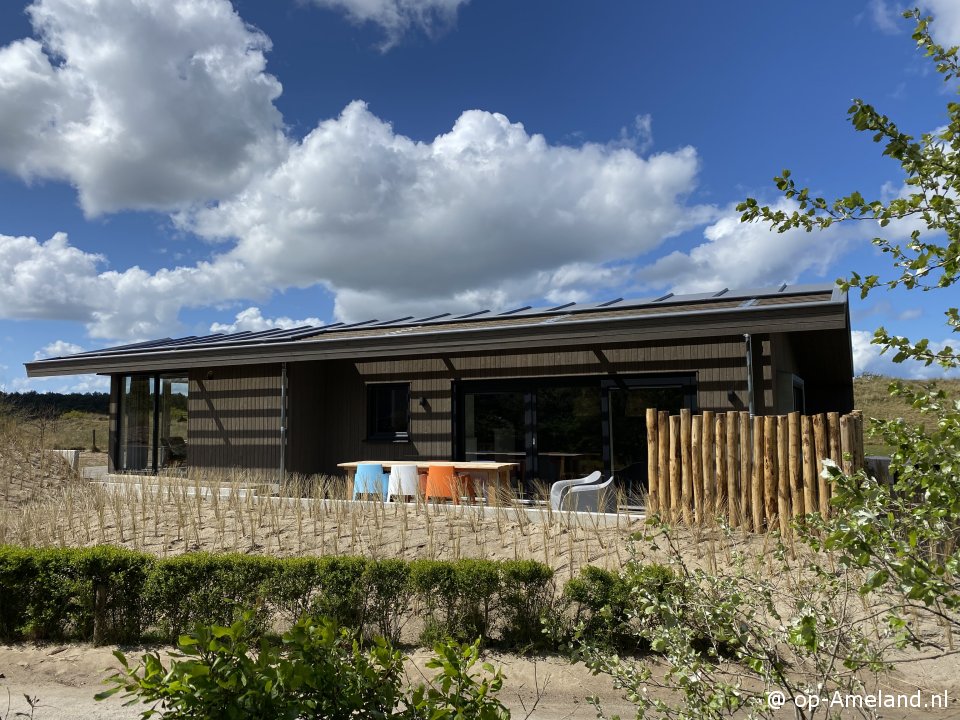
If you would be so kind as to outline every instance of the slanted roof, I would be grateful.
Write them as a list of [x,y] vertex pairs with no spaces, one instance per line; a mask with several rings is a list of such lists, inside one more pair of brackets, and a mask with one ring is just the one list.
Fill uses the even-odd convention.
[[29,377],[84,373],[147,372],[206,366],[335,358],[393,357],[505,349],[625,342],[683,337],[728,336],[732,334],[849,329],[846,295],[832,284],[782,286],[741,290],[722,289],[715,292],[630,299],[618,298],[588,304],[568,303],[538,308],[526,306],[500,311],[485,309],[458,315],[443,313],[418,318],[413,316],[263,331],[161,339],[35,361],[25,364]]

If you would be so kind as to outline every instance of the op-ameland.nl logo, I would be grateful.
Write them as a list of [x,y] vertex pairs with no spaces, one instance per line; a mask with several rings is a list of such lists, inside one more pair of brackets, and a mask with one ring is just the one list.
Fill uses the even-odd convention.
[[[914,693],[892,693],[879,690],[873,693],[843,693],[839,691],[823,696],[816,694],[798,693],[791,700],[797,708],[807,708],[812,709],[820,707],[837,708],[903,708],[946,709],[950,703],[946,689],[941,693],[932,693],[918,690]],[[772,709],[782,708],[789,701],[782,691],[772,691],[767,694],[767,704]]]

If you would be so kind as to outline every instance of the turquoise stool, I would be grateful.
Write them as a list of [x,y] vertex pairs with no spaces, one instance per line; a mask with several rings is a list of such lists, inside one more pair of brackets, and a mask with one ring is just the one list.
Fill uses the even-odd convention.
[[361,464],[357,467],[354,478],[353,495],[354,501],[359,494],[375,495],[380,495],[385,501],[387,498],[389,475],[384,473],[381,464],[371,464]]

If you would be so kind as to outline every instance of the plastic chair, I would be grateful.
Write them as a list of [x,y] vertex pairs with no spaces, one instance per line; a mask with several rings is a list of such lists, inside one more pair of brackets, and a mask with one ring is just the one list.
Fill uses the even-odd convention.
[[388,486],[387,499],[389,501],[398,496],[415,498],[420,492],[419,476],[417,465],[394,465],[391,469]]
[[359,494],[378,495],[386,499],[388,487],[388,475],[384,473],[381,464],[368,463],[358,465],[354,477],[354,482],[352,498],[355,500]]
[[552,484],[550,490],[550,502],[551,508],[555,511],[560,511],[564,497],[570,488],[577,486],[596,483],[601,477],[600,471],[595,471],[588,476],[581,478],[557,481]]
[[615,478],[611,476],[607,481],[597,484],[571,487],[564,499],[565,509],[581,512],[609,512],[613,510],[614,489],[611,487]]
[[449,499],[455,504],[459,504],[461,494],[465,493],[468,497],[473,497],[472,483],[469,476],[457,477],[452,466],[431,466],[429,468],[424,496],[427,501],[434,499]]

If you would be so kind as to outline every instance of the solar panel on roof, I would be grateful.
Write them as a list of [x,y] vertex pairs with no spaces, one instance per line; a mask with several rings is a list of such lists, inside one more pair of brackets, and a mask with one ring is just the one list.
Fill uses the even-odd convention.
[[455,317],[454,319],[465,319],[475,317],[490,312],[489,308],[488,309],[481,310]]
[[663,301],[668,299],[674,297],[674,293],[668,293],[664,295],[653,300],[654,303]]
[[405,316],[391,320],[379,322],[376,323],[377,326],[384,326],[393,324],[413,319],[413,316]]
[[452,314],[448,313],[441,313],[436,315],[431,316],[417,320],[418,323],[422,323],[436,320],[448,317]]
[[622,297],[621,297],[601,303],[598,304],[597,307],[608,307],[615,304],[623,301]]
[[729,288],[723,288],[723,289],[713,295],[713,297],[719,297],[723,295],[729,291]]
[[546,312],[552,312],[564,309],[572,306],[576,304],[575,302],[567,302],[569,303],[562,304],[558,306],[549,308]]
[[506,316],[525,311],[531,309],[532,306],[527,305],[504,312],[498,314],[498,316]]

